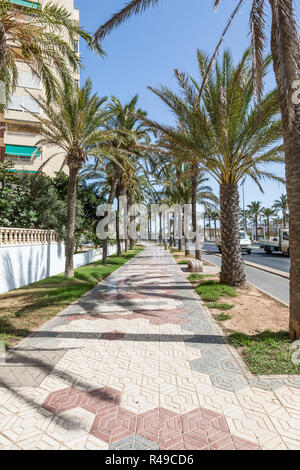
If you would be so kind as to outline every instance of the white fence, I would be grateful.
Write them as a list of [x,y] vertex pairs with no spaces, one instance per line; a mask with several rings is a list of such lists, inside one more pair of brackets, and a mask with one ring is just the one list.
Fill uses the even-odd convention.
[[[10,242],[5,244],[0,242],[0,293],[4,293],[9,291],[41,280],[64,272],[65,262],[65,250],[64,243],[60,242],[52,242],[50,237],[46,243],[41,241],[46,234],[35,234],[35,242],[30,243],[22,238],[14,244]],[[77,268],[101,259],[102,255],[102,249],[98,249],[74,255],[74,267]],[[115,254],[117,250],[116,246],[108,246],[108,256]],[[37,230],[32,232],[50,232],[48,231],[41,231]]]
[[50,243],[59,242],[58,237],[55,231],[51,230],[26,229],[20,228],[10,228],[0,227],[0,246],[13,245],[22,245],[31,244],[46,243]]

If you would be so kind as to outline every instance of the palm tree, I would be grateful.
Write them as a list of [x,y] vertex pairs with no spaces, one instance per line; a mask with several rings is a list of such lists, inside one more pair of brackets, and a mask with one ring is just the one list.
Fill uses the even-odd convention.
[[219,208],[215,206],[211,210],[211,217],[214,223],[214,235],[215,241],[217,238],[217,222],[219,221],[220,217],[220,212]]
[[271,217],[273,217],[276,213],[274,209],[268,208],[263,208],[262,211],[261,210],[263,216],[265,217],[267,230],[267,239],[271,238],[270,237],[270,221]]
[[[273,59],[273,65],[276,79],[284,133],[284,144],[286,159],[286,168],[287,190],[290,208],[290,244],[291,262],[290,285],[290,337],[294,339],[300,337],[300,299],[298,293],[298,281],[300,277],[300,219],[299,215],[300,199],[300,163],[299,159],[300,149],[299,131],[300,125],[299,103],[297,97],[298,93],[295,89],[300,70],[299,49],[299,40],[298,31],[294,9],[294,0],[269,0],[272,15],[271,24],[271,48]],[[252,0],[252,6],[250,18],[252,39],[253,63],[253,79],[256,97],[259,104],[262,100],[263,82],[263,54],[266,43],[265,29],[267,23],[265,19],[267,0]],[[131,0],[122,10],[114,15],[96,31],[95,40],[102,39],[109,33],[133,15],[141,13],[147,8],[159,4],[159,0]],[[244,4],[244,0],[236,0],[236,6],[226,26],[210,63],[211,66],[213,61],[234,18]],[[216,8],[222,0],[212,0]],[[205,79],[200,90],[203,91]]]
[[[102,49],[98,43],[92,40],[91,36],[81,28],[75,24],[71,15],[65,8],[50,2],[36,9],[22,8],[7,0],[1,0],[0,7],[0,81],[5,84],[6,98],[7,103],[17,84],[18,74],[17,61],[21,61],[29,67],[34,75],[40,77],[44,85],[48,102],[55,96],[58,82],[73,84],[73,72],[80,66],[80,58],[72,46],[75,40],[80,36],[94,49],[102,55]],[[0,138],[4,136],[5,125],[4,114],[4,103],[0,104]],[[0,145],[0,159],[4,160],[5,154],[4,141]]]
[[253,201],[252,203],[247,206],[249,211],[251,215],[254,219],[255,223],[255,236],[256,242],[258,239],[258,218],[259,216],[262,212],[263,208],[260,201]]
[[273,207],[273,208],[282,212],[283,220],[283,225],[284,229],[286,229],[287,221],[288,201],[287,195],[283,194],[280,197],[280,199],[275,201]]
[[[235,286],[241,285],[246,281],[240,248],[239,227],[239,197],[238,184],[248,176],[263,190],[259,180],[272,179],[283,182],[282,178],[276,176],[265,168],[271,163],[284,161],[281,139],[282,133],[282,124],[278,117],[279,106],[275,89],[263,98],[260,111],[253,104],[253,84],[249,62],[249,51],[246,51],[241,61],[234,68],[231,54],[225,50],[221,64],[217,63],[214,71],[210,72],[201,100],[198,95],[201,85],[184,74],[175,72],[182,93],[176,94],[164,87],[153,91],[166,103],[189,130],[188,134],[173,127],[152,123],[153,127],[159,132],[168,136],[187,158],[198,157],[199,165],[218,182],[220,189],[221,228],[222,236],[222,259],[221,282]],[[201,77],[207,74],[208,59],[204,54],[198,51],[198,60]],[[265,60],[265,69],[269,60]]]
[[[128,171],[129,167],[133,165],[129,161],[141,155],[141,151],[144,150],[143,144],[148,143],[148,131],[143,124],[138,123],[139,119],[146,116],[146,112],[137,108],[138,95],[135,95],[128,104],[122,105],[119,99],[114,96],[111,97],[111,102],[108,104],[107,109],[111,116],[107,123],[107,128],[114,131],[114,138],[111,144],[116,151],[115,157],[111,162],[113,169],[113,177],[111,181],[110,189],[108,199],[108,206],[112,205],[116,196],[119,184],[119,195],[125,195],[129,196],[129,205],[133,204],[132,193],[129,188],[121,187],[122,180],[120,181],[121,176]],[[102,261],[104,265],[107,261],[107,253],[108,241],[104,238],[103,246]],[[134,241],[131,240],[130,246],[133,247]],[[133,220],[133,216],[131,216],[131,223]]]
[[[45,98],[34,98],[43,111],[43,115],[36,117],[42,125],[38,132],[41,136],[36,146],[57,146],[61,151],[54,154],[40,166],[40,172],[47,163],[61,154],[65,155],[62,168],[67,165],[69,174],[67,197],[66,255],[65,277],[73,277],[74,273],[73,261],[76,190],[79,171],[86,163],[89,151],[95,152],[95,148],[99,142],[106,142],[113,137],[112,133],[103,128],[107,119],[107,112],[101,108],[107,98],[99,98],[96,94],[92,95],[92,82],[88,79],[82,88],[71,88],[67,86],[58,85],[56,99],[50,105]],[[109,153],[109,148],[104,146],[101,150],[102,154]]]

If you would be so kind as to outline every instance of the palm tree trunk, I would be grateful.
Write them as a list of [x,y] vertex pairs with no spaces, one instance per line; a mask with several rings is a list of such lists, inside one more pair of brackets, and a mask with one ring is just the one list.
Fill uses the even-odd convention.
[[160,211],[159,216],[159,243],[162,243],[162,214]]
[[192,224],[193,232],[197,234],[194,240],[195,244],[195,259],[202,261],[201,260],[200,239],[198,231],[197,218],[197,188],[198,172],[195,168],[192,174],[192,182],[191,180],[192,186]]
[[238,186],[235,184],[220,184],[220,191],[221,223],[222,255],[222,262],[220,278],[220,282],[232,286],[242,286],[246,281],[246,279],[240,246],[239,223],[239,195]]
[[66,241],[65,252],[66,256],[65,263],[65,277],[70,278],[74,277],[74,266],[73,259],[75,242],[74,238],[75,224],[75,212],[76,198],[77,180],[79,168],[77,167],[69,166],[69,176],[67,192],[67,216],[66,237]]
[[[291,56],[297,41],[297,32],[289,20],[294,13],[292,0],[285,0],[285,7],[290,14],[286,16],[281,14],[278,19],[278,4],[272,0],[269,0],[272,11],[272,22],[271,47],[273,59],[273,63],[278,89],[278,93],[283,123],[286,169],[287,191],[289,206],[290,224],[289,228],[290,246],[291,265],[290,278],[290,323],[289,330],[291,339],[298,339],[300,336],[300,292],[299,288],[300,270],[300,219],[299,215],[300,199],[300,193],[299,189],[300,185],[300,138],[299,134],[300,124],[300,112],[299,105],[295,107],[295,118],[292,126],[290,123],[288,108],[293,104],[287,102],[286,94],[286,90],[292,90],[293,81],[297,79],[299,75],[299,62],[292,60]],[[290,36],[294,36],[295,44],[291,43]],[[283,83],[283,76],[284,75],[285,83]],[[279,30],[283,34],[279,34]]]
[[258,215],[256,215],[255,218],[256,235],[256,241],[258,241]]
[[[129,249],[132,250],[134,249],[135,244],[135,240],[129,236]],[[131,193],[129,191],[128,193],[128,204],[130,209],[133,204],[133,198]],[[130,215],[130,223],[132,224],[135,220],[136,216],[134,215]]]
[[119,196],[118,199],[118,203],[117,201],[118,207],[117,205],[116,223],[116,229],[117,247],[117,257],[119,257],[122,255],[122,251],[120,235],[120,209]]
[[[5,158],[5,145],[4,141],[6,122],[5,124],[4,111],[4,107],[0,102],[0,161],[4,162]],[[1,95],[1,90],[0,93]]]
[[189,256],[190,255],[189,240],[189,239],[185,237],[185,256]]
[[[119,179],[120,171],[118,166],[115,171],[115,174],[111,187],[108,201],[108,205],[112,205],[116,195],[116,192]],[[107,238],[103,240],[102,251],[102,264],[106,264],[107,262],[108,244],[108,240]],[[107,232],[108,228],[108,224],[106,224],[105,229]]]

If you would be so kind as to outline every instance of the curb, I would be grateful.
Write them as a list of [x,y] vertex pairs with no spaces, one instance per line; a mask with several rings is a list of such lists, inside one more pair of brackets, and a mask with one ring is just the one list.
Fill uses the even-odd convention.
[[[281,300],[267,292],[260,288],[248,281],[247,282],[247,283],[269,297],[280,303],[286,307],[288,307],[289,309],[290,305],[289,304]],[[211,261],[208,262],[214,266],[219,267],[216,265]],[[217,255],[220,256],[221,258],[221,255]],[[206,250],[201,250],[204,251]],[[206,251],[205,253],[207,253]]]
[[[291,278],[290,277],[289,273],[271,268],[261,265],[253,263],[248,261],[244,261],[244,264],[247,266],[252,267],[271,274],[276,275],[278,276],[289,280]],[[200,250],[207,254],[211,254],[215,256],[221,257],[222,256],[218,253],[212,253],[206,250]]]

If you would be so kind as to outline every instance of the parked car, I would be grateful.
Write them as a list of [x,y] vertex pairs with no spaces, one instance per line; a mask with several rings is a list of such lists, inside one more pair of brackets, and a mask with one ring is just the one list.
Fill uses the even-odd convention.
[[[252,252],[252,246],[251,241],[246,231],[242,230],[238,233],[240,233],[240,243],[241,251],[244,252],[245,252],[250,255]],[[216,244],[218,248],[220,253],[222,253],[222,243],[221,238],[217,238],[216,240]]]

